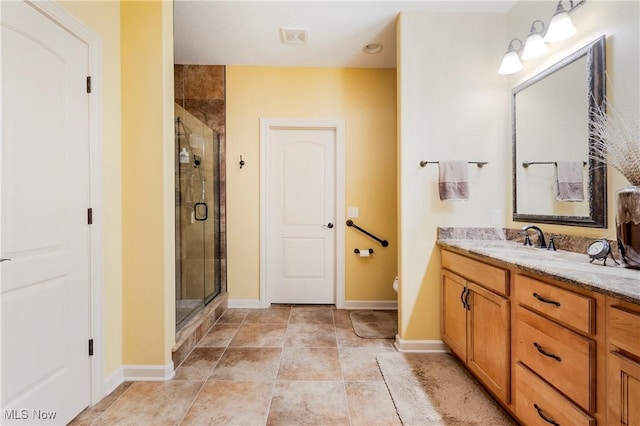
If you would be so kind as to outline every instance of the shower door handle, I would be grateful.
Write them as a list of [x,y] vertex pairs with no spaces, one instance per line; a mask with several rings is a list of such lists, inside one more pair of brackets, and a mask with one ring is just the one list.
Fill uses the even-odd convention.
[[206,221],[208,218],[208,206],[206,202],[197,202],[194,206],[194,212],[195,220],[200,221]]

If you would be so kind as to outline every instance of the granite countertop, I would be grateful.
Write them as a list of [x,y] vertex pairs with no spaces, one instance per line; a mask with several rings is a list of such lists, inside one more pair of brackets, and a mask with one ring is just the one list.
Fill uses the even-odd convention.
[[553,251],[525,246],[520,242],[504,239],[483,239],[445,238],[441,236],[437,242],[439,246],[489,259],[506,267],[515,267],[541,276],[550,278],[586,289],[623,299],[633,303],[640,304],[640,271],[628,269],[621,266],[616,266],[610,257],[605,267],[600,260],[589,264],[590,259],[587,254],[561,250]]

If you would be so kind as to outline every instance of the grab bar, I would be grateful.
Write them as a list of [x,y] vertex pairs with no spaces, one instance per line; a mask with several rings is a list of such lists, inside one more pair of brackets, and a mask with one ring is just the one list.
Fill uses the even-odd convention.
[[377,241],[384,247],[387,247],[389,244],[389,242],[380,238],[365,230],[356,225],[352,220],[348,220],[347,219],[346,224],[348,227],[352,227],[367,235],[368,236]]
[[[478,168],[480,168],[487,164],[488,164],[488,162],[470,161],[466,162],[469,164],[476,164]],[[439,164],[439,161],[423,161],[425,160],[419,162],[421,167],[425,167],[428,164]]]

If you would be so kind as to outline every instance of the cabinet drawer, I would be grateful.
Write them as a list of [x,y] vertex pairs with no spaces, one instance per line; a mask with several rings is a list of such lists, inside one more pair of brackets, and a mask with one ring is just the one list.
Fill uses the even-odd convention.
[[639,357],[640,357],[640,313],[632,311],[624,307],[615,304],[608,307],[608,324],[607,335],[611,343]]
[[515,298],[518,303],[543,313],[576,329],[583,332],[592,334],[594,331],[594,326],[595,304],[593,299],[522,275],[516,275],[514,287]]
[[563,426],[568,425],[595,425],[596,421],[555,390],[527,368],[518,362],[516,366],[516,415],[521,422],[529,426],[539,425],[548,426],[555,423]]
[[443,250],[441,254],[441,261],[442,267],[453,271],[469,280],[482,285],[487,288],[503,295],[508,295],[508,272],[504,270],[449,251]]
[[518,306],[516,310],[515,341],[515,353],[516,359],[527,366],[584,409],[588,411],[594,411],[595,393],[595,342],[522,307]]

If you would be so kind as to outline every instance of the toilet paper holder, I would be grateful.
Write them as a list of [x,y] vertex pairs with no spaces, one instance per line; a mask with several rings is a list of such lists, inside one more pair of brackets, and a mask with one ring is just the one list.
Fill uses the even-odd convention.
[[[356,248],[354,250],[355,255],[356,254],[360,254],[360,249]],[[368,254],[373,254],[374,252],[374,250],[370,248],[366,250],[370,253]]]

